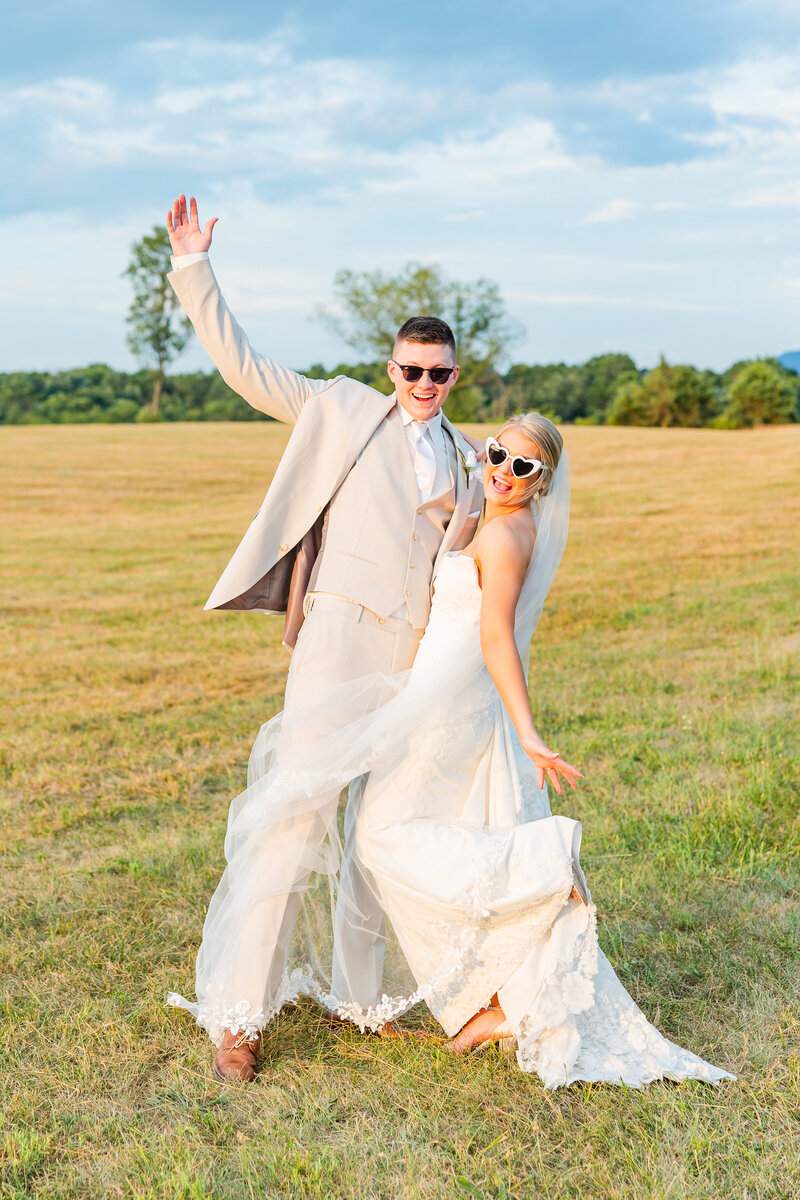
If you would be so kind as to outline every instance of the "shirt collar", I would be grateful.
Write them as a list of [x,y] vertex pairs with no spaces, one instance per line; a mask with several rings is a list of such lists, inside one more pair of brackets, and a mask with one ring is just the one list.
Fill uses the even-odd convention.
[[[430,432],[432,436],[439,433],[442,427],[442,414],[440,409],[436,414],[427,421],[417,422],[416,423],[422,426],[426,426]],[[402,406],[398,402],[397,406],[404,427],[408,427],[410,424],[415,423],[413,416]]]

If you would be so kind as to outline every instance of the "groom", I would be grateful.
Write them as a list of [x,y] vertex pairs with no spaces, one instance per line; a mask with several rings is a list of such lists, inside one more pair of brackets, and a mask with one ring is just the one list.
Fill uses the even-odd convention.
[[[266,497],[205,607],[285,613],[284,642],[294,650],[288,674],[284,710],[288,718],[327,688],[376,672],[390,675],[410,668],[429,617],[431,581],[444,554],[467,546],[475,532],[483,496],[473,448],[440,412],[459,375],[453,333],[445,322],[430,316],[413,317],[400,328],[387,369],[396,391],[389,397],[344,376],[322,381],[305,378],[254,351],[226,304],[207,257],[216,217],[200,228],[195,200],[181,196],[166,217],[174,260],[169,279],[207,353],[230,387],[256,408],[294,427]],[[298,913],[306,878],[299,864],[291,891],[270,903],[268,935],[256,926],[242,933],[245,966],[237,985],[250,1003],[250,1017],[227,1026],[214,1062],[216,1073],[224,1078],[253,1079],[259,1042],[257,1019],[279,994],[286,951],[259,956],[258,945],[285,946]],[[336,996],[369,1008],[381,994],[384,929],[367,881],[359,877],[352,860],[351,825],[346,816],[343,876],[351,902],[348,920],[338,913],[336,937],[351,939],[345,960],[357,966],[353,976],[333,981]],[[363,780],[350,787],[348,815],[359,797]],[[318,826],[309,825],[309,848],[319,834]],[[348,713],[330,715],[345,724]]]

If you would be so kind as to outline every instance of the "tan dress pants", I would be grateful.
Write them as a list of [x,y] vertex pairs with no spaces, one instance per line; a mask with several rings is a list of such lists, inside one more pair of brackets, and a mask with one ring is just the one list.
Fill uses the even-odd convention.
[[[323,690],[375,672],[392,675],[411,667],[423,632],[396,618],[381,619],[348,599],[313,593],[306,599],[306,616],[293,653],[286,685],[282,739],[303,736],[305,746],[314,735],[305,725],[292,730],[292,713],[317,700]],[[348,970],[334,969],[332,983],[338,1001],[354,1001],[365,1009],[376,1003],[382,992],[384,926],[371,889],[354,861],[354,813],[366,783],[364,777],[351,784],[345,818],[345,849],[340,871],[340,890],[335,921],[336,963],[347,963]],[[250,1000],[253,1013],[274,1000],[285,968],[288,948],[311,872],[306,865],[286,863],[265,844],[258,853],[265,872],[279,880],[279,893],[255,906],[244,922],[235,994]],[[310,851],[322,842],[331,812],[310,815],[292,823],[293,838],[300,832]],[[353,720],[356,715],[339,707],[326,716],[325,736]]]

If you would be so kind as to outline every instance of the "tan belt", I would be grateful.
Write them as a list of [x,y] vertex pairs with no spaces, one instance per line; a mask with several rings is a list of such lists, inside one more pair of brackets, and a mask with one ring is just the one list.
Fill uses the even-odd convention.
[[303,610],[306,617],[312,610],[337,613],[356,623],[364,620],[372,624],[407,636],[423,632],[412,628],[409,621],[394,616],[382,617],[354,601],[325,592],[308,592],[305,597]]

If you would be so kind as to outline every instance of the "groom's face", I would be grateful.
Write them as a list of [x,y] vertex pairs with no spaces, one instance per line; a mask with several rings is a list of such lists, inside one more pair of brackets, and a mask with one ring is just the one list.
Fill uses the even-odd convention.
[[[454,351],[446,344],[412,342],[399,339],[395,344],[393,358],[387,363],[388,374],[395,387],[398,402],[415,420],[426,421],[439,412],[458,376],[459,368],[455,363]],[[438,384],[431,380],[429,370],[436,367],[454,368],[446,382]],[[425,368],[421,378],[415,382],[408,382],[404,378],[401,366],[413,366]]]

